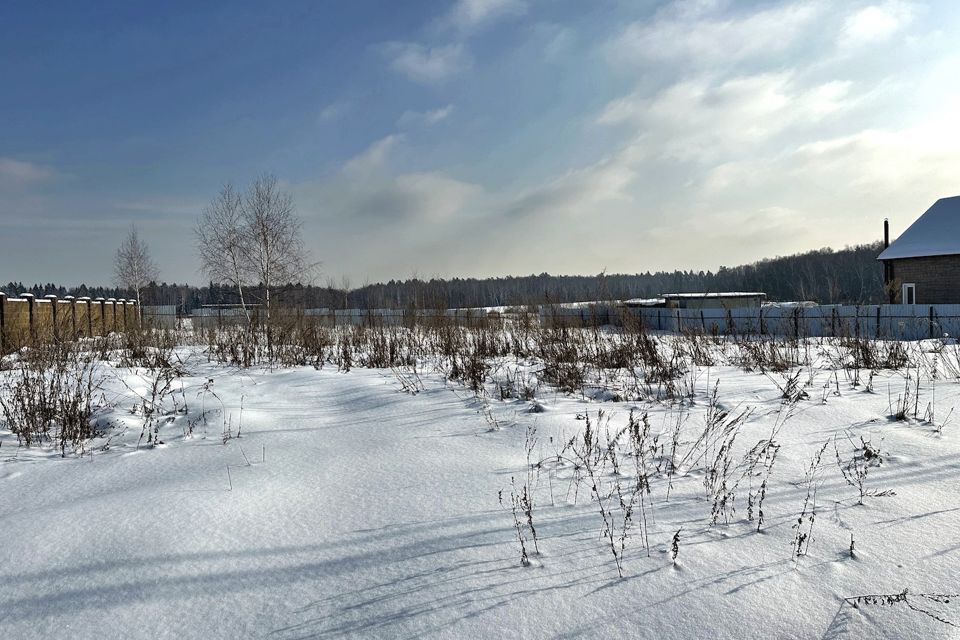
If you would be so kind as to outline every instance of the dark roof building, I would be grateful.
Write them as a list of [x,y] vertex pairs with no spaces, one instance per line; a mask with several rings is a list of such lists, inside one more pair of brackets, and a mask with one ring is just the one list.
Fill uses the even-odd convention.
[[888,242],[888,232],[885,226],[885,248],[878,258],[884,265],[884,279],[891,303],[914,304],[960,304],[960,196],[939,199],[893,242]]
[[760,307],[766,299],[766,294],[761,292],[712,292],[708,293],[670,293],[661,295],[667,307],[672,308],[695,309],[726,309],[750,307]]

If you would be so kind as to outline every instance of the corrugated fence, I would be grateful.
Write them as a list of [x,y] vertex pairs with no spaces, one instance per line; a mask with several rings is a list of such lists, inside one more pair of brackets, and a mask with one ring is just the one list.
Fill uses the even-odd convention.
[[[580,306],[542,306],[525,317],[523,313],[488,311],[481,309],[420,310],[398,309],[277,309],[272,313],[286,320],[330,326],[409,326],[417,323],[446,322],[474,326],[505,321],[535,320],[544,326],[632,326],[654,331],[680,332],[687,331],[714,334],[764,335],[784,337],[848,336],[911,340],[960,336],[960,305],[871,305],[769,306],[761,308],[713,309],[627,308],[612,303]],[[192,317],[194,329],[246,323],[246,315],[238,308],[195,309]],[[260,310],[252,309],[253,322],[258,322]]]
[[[647,329],[677,332],[686,331],[726,334],[749,334],[788,337],[848,336],[911,340],[960,336],[960,305],[824,305],[809,307],[774,307],[731,309],[667,309],[663,308],[631,309],[624,312],[623,316],[634,319]],[[619,324],[625,322],[622,316]]]
[[160,329],[165,329],[172,330],[177,328],[177,309],[176,305],[144,305],[142,309],[142,314],[144,326]]
[[[424,310],[396,309],[360,309],[334,310],[323,308],[309,309],[281,308],[272,311],[271,316],[281,322],[293,322],[299,324],[313,324],[330,327],[347,326],[408,326],[441,322],[452,322],[469,326],[476,326],[484,323],[497,322],[502,318],[500,314],[480,309]],[[193,310],[191,319],[194,329],[208,329],[248,323],[246,314],[241,308],[231,307],[212,307]],[[263,319],[263,310],[252,306],[248,309],[252,322],[256,324]]]

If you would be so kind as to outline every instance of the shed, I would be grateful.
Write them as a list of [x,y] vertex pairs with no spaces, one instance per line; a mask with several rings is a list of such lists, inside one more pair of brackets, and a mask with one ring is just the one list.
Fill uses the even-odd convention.
[[671,293],[660,296],[666,301],[666,306],[671,308],[702,309],[759,308],[766,299],[766,294],[761,292],[713,292],[711,293]]

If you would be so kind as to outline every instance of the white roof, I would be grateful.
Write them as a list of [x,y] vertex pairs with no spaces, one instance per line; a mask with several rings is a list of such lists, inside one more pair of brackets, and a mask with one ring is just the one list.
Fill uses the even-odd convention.
[[781,302],[766,302],[762,305],[766,308],[785,308],[789,309],[796,308],[809,308],[818,307],[819,303],[812,301],[783,301]]
[[960,254],[960,195],[938,200],[879,255],[878,260]]
[[662,297],[668,299],[694,299],[717,298],[743,298],[766,297],[766,294],[762,292],[710,292],[708,293],[674,293],[662,294]]
[[627,306],[656,306],[665,304],[666,300],[663,298],[635,298],[624,301],[623,304]]

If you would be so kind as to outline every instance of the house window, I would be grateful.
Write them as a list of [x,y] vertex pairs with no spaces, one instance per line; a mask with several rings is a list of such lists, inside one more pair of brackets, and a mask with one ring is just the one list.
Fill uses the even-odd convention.
[[915,283],[906,283],[902,285],[902,304],[916,304],[915,293]]

